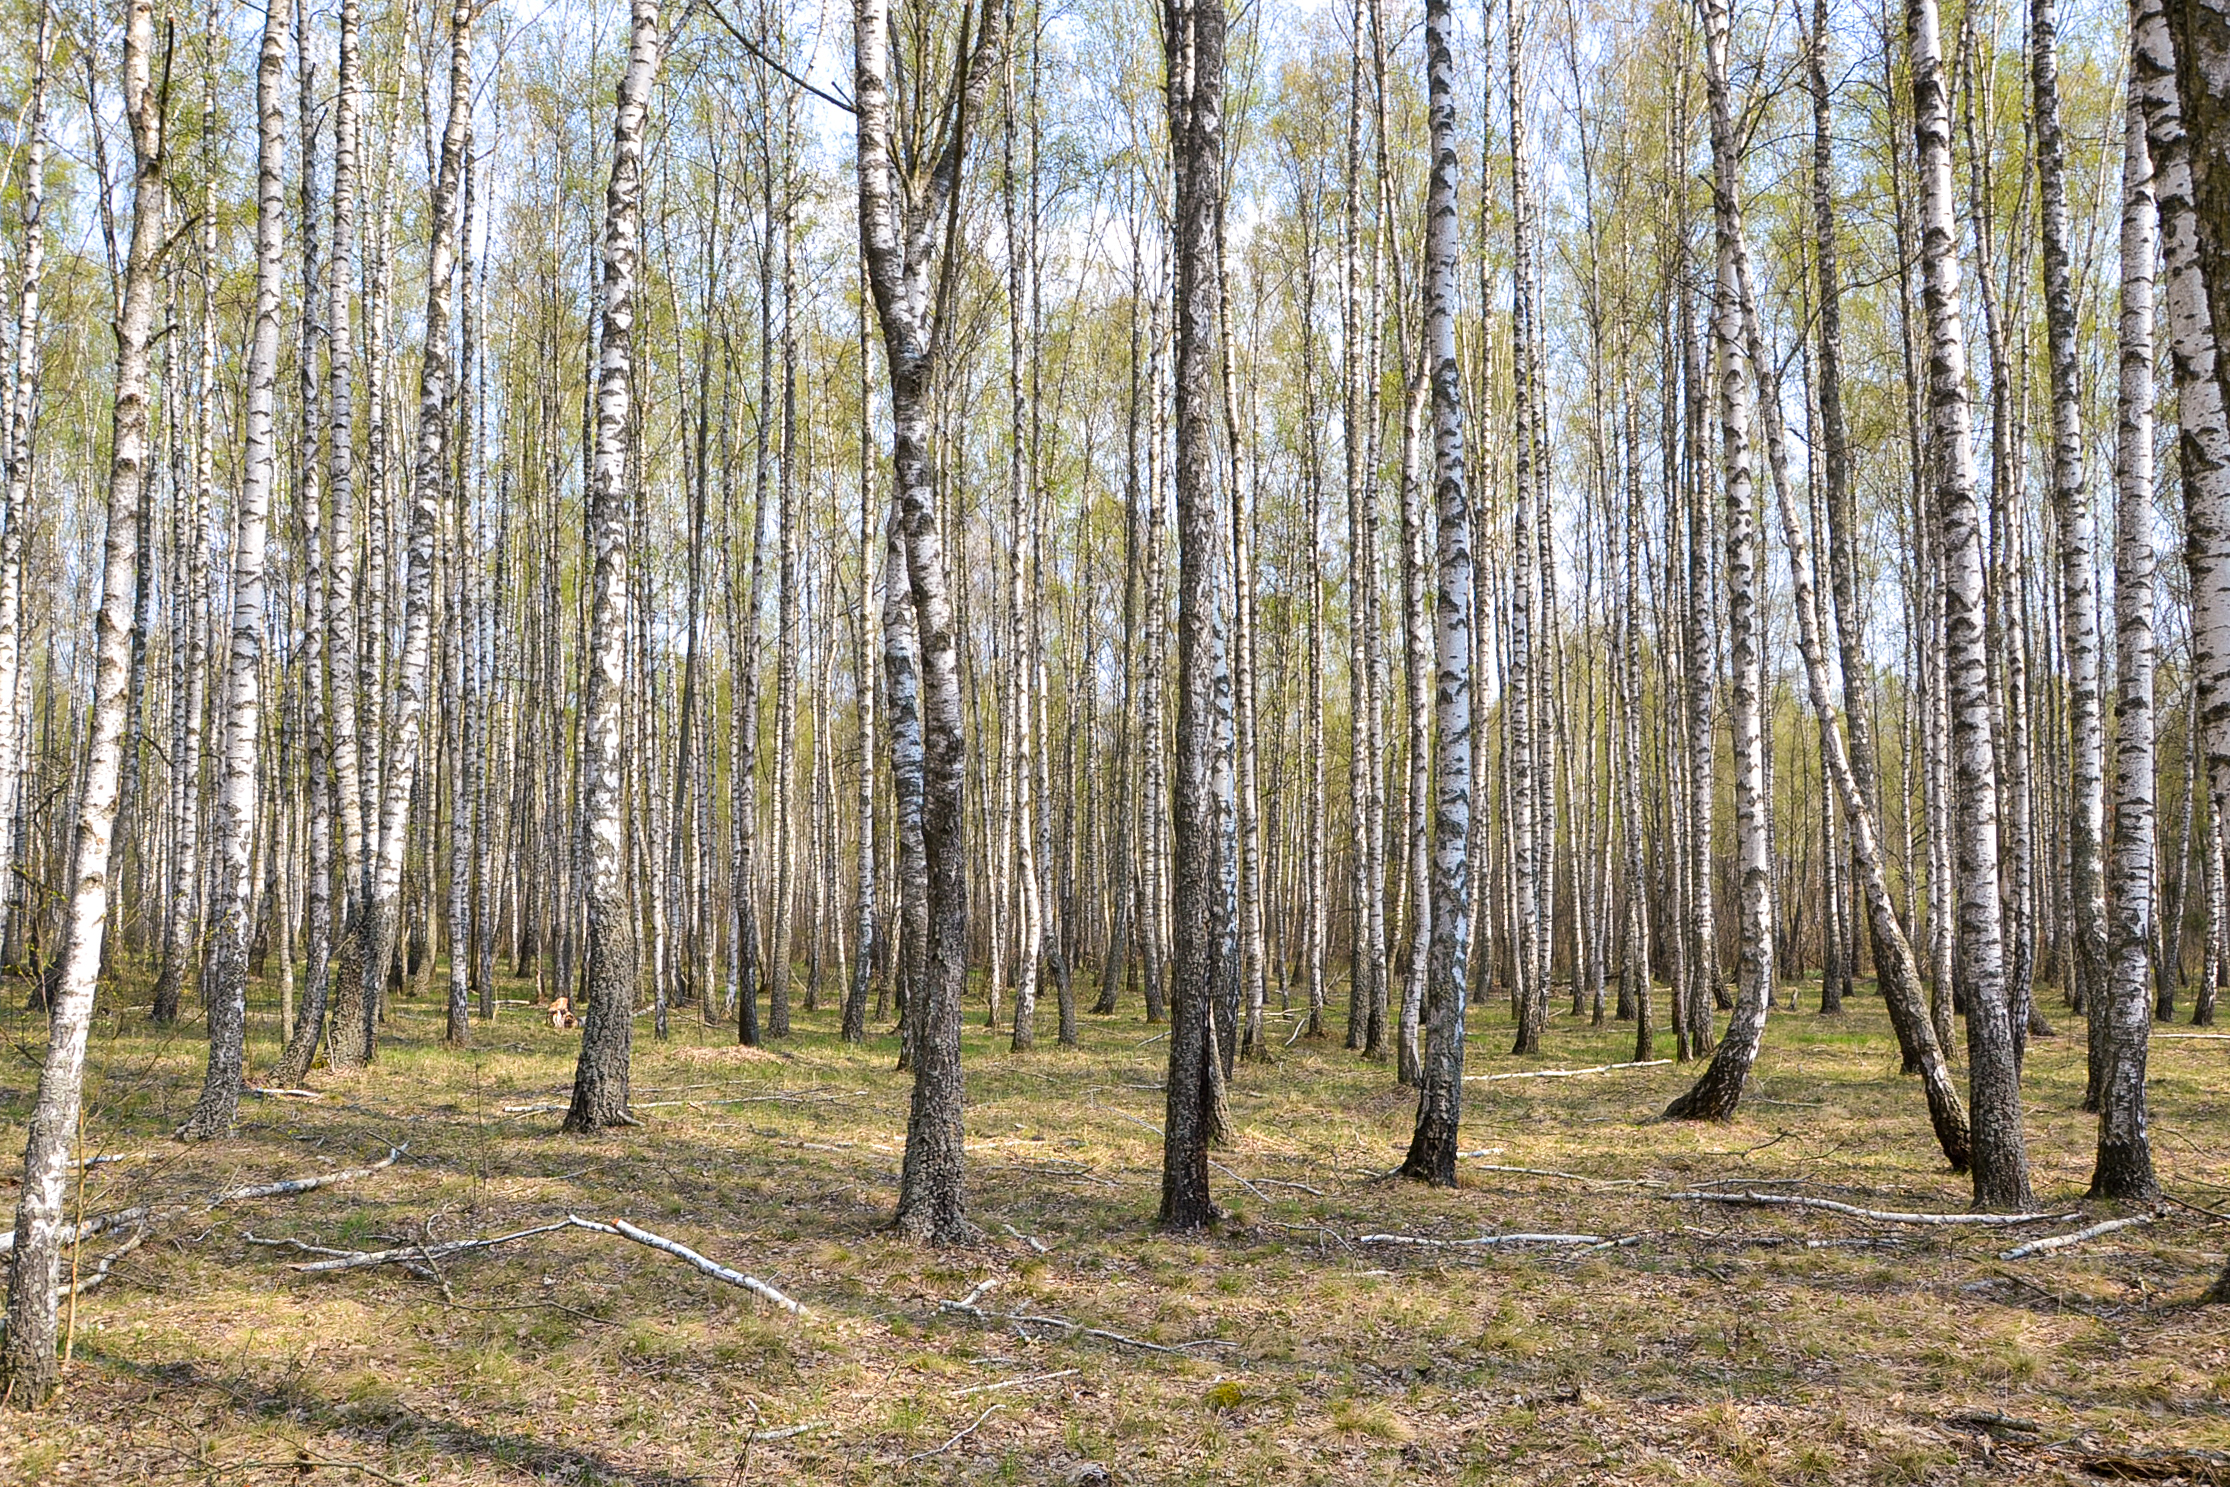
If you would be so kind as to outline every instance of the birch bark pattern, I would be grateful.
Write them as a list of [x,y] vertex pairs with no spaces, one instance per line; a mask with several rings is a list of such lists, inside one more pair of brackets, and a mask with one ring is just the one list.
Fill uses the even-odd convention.
[[1936,0],[1908,0],[1906,14],[1910,48],[1920,196],[1923,301],[1929,339],[1927,390],[1935,481],[1935,518],[1944,570],[1943,666],[1951,721],[1953,777],[1952,828],[1958,910],[1957,975],[1967,994],[1973,1189],[1977,1208],[2018,1211],[2031,1205],[2017,1071],[2005,996],[1997,831],[1997,800],[1984,629],[1985,581],[1960,290],[1961,273],[1953,203],[1950,112]]
[[1712,1061],[1691,1089],[1666,1107],[1668,1119],[1732,1119],[1761,1041],[1775,979],[1770,889],[1771,867],[1763,717],[1755,480],[1750,434],[1760,375],[1743,332],[1743,305],[1749,273],[1739,190],[1740,156],[1728,75],[1730,7],[1726,0],[1704,0],[1706,79],[1710,110],[1718,268],[1713,330],[1726,511],[1726,574],[1737,839],[1738,976],[1735,1007]]
[[635,427],[633,348],[645,120],[650,89],[659,65],[662,41],[658,0],[631,0],[629,54],[618,90],[602,249],[603,275],[591,521],[594,555],[584,708],[583,829],[588,845],[587,966],[581,1047],[565,1130],[583,1132],[636,1123],[628,1113],[632,1026],[638,970],[635,930],[624,880],[627,827],[624,817],[626,754],[622,731],[629,633],[629,531],[634,502],[632,448]]
[[[376,856],[368,853],[369,873],[362,930],[360,992],[366,1018],[375,1017],[395,951],[411,802],[421,757],[429,683],[436,537],[445,489],[446,414],[450,375],[450,341],[463,143],[472,105],[471,7],[461,4],[452,11],[448,107],[433,195],[415,454],[410,489],[401,648],[397,658],[392,739],[383,752]],[[365,1061],[373,1055],[370,1024],[363,1032]]]
[[[947,587],[929,423],[953,244],[944,243],[945,277],[933,281],[941,240],[952,232],[967,137],[994,84],[1003,38],[998,0],[965,11],[944,111],[953,123],[933,161],[898,159],[893,123],[888,0],[854,0],[855,86],[860,230],[891,380],[894,471],[900,535],[921,671],[923,973],[910,995],[914,1084],[894,1227],[908,1239],[948,1246],[967,1239],[962,1141],[961,1001],[965,991],[967,935],[964,823],[965,760],[955,621]],[[894,761],[910,740],[893,730]],[[905,101],[927,108],[917,91]],[[893,695],[894,724],[902,702]]]
[[1211,775],[1215,745],[1215,605],[1223,526],[1214,454],[1215,349],[1221,288],[1215,224],[1222,199],[1225,18],[1221,0],[1166,0],[1164,23],[1168,124],[1175,183],[1172,229],[1175,270],[1175,480],[1179,537],[1178,716],[1174,770],[1174,950],[1160,1224],[1175,1232],[1201,1229],[1217,1216],[1207,1180],[1220,1072],[1211,1007],[1220,944],[1215,906],[1219,822]]
[[[2052,505],[2059,557],[2068,739],[2067,866],[2076,989],[2089,1018],[2091,1060],[2103,1053],[2108,946],[2107,908],[2101,862],[2104,821],[2104,741],[2100,693],[2100,616],[2095,558],[2095,525],[2085,480],[2077,315],[2069,241],[2071,231],[2059,97],[2057,57],[2057,0],[2030,0],[2030,47],[2052,423]],[[2025,1043],[2029,1013],[2023,988],[2016,987],[2008,1003],[2016,1063]]]
[[1437,546],[1435,725],[1437,737],[1429,954],[1417,1119],[1403,1174],[1444,1186],[1455,1186],[1460,1127],[1470,929],[1472,571],[1462,384],[1456,341],[1461,235],[1456,186],[1458,170],[1451,0],[1427,0],[1425,41],[1432,161],[1428,190],[1425,258],[1425,354],[1431,382]]
[[74,826],[66,930],[49,1023],[49,1040],[29,1121],[8,1289],[6,1341],[0,1352],[0,1400],[29,1408],[45,1404],[58,1386],[56,1290],[63,1242],[63,1214],[83,1091],[84,1061],[109,907],[109,875],[128,691],[139,516],[149,459],[149,353],[165,215],[164,122],[150,74],[154,0],[125,0],[121,88],[133,149],[133,216],[115,326],[118,347],[101,594],[95,629],[94,689],[87,763]]
[[2148,1202],[2159,1195],[2150,1150],[2144,1082],[2152,1008],[2152,948],[2155,942],[2154,869],[2157,831],[2154,686],[2156,654],[2153,620],[2156,580],[2153,544],[2155,363],[2153,281],[2158,241],[2158,214],[2138,66],[2132,68],[2125,111],[2121,233],[2115,594],[2118,691],[2116,713],[2113,833],[2107,883],[2107,975],[2099,993],[2092,1055],[2100,1067],[2098,1144],[2090,1197]]
[[[45,161],[47,150],[46,97],[54,43],[51,9],[42,1],[27,130],[21,209],[25,233],[19,267],[14,380],[7,390],[4,456],[4,505],[0,505],[0,871],[12,872],[22,846],[17,829],[22,816],[22,758],[28,719],[17,700],[23,679],[25,534],[29,523],[34,425],[41,372],[39,329],[45,243],[44,214]],[[12,890],[0,892],[0,912],[9,922],[0,933],[0,964],[6,963],[6,945],[19,931]],[[137,587],[145,592],[143,561]]]
[[191,1115],[176,1133],[179,1139],[212,1139],[229,1134],[235,1121],[243,1071],[252,882],[251,859],[259,812],[257,745],[261,726],[263,638],[267,617],[266,565],[271,497],[276,475],[275,415],[284,214],[283,188],[284,118],[280,93],[292,0],[268,0],[257,62],[258,169],[254,311],[247,366],[246,448],[233,536],[232,606],[216,853],[217,895],[213,906],[214,936],[200,984],[208,1021],[209,1055],[204,1084]]

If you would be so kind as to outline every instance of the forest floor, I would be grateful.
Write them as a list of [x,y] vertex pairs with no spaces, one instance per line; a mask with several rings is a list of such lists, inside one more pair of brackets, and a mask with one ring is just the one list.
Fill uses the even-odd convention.
[[[72,1365],[55,1408],[0,1419],[0,1482],[619,1483],[637,1487],[774,1483],[1607,1482],[1820,1483],[2064,1482],[2111,1470],[2230,1483],[2230,1398],[2230,1310],[2192,1304],[2222,1264],[2230,1223],[2188,1207],[2060,1253],[2001,1262],[2002,1249],[2077,1225],[1924,1228],[1667,1198],[1709,1183],[1823,1195],[1868,1208],[1962,1211],[1968,1192],[1942,1165],[1876,999],[1823,1019],[1807,986],[1800,1011],[1772,1017],[1754,1091],[1730,1126],[1654,1120],[1693,1073],[1675,1066],[1467,1084],[1462,1186],[1438,1192],[1384,1176],[1405,1150],[1414,1099],[1333,1041],[1293,1043],[1235,1080],[1236,1142],[1216,1155],[1222,1228],[1180,1240],[1155,1232],[1165,1043],[1136,1014],[1083,1018],[1081,1049],[1042,1046],[1018,1058],[973,1009],[967,1034],[969,1201],[981,1242],[942,1253],[887,1236],[909,1091],[888,1036],[852,1049],[836,1039],[833,1008],[798,1014],[795,1036],[762,1053],[680,1011],[664,1044],[639,1020],[633,1069],[642,1127],[586,1140],[557,1131],[579,1037],[511,1004],[468,1052],[442,1048],[438,999],[399,999],[368,1074],[312,1076],[322,1099],[249,1099],[236,1140],[190,1149],[166,1140],[200,1084],[200,1023],[164,1030],[105,1004],[90,1049],[88,1151],[82,1211],[192,1202],[75,1305]],[[2179,1038],[2153,1045],[2153,1136],[2167,1190],[2208,1210],[2230,1199],[2230,1043]],[[625,1239],[571,1229],[444,1261],[423,1277],[395,1265],[312,1274],[250,1234],[356,1251],[508,1232],[572,1215],[631,1221],[772,1283],[810,1309],[801,1319]],[[2082,1209],[2095,1127],[2081,1114],[2082,1030],[2053,1001],[2062,1034],[2033,1043],[2025,1099],[2039,1204]],[[1543,1059],[1510,1059],[1507,1004],[1475,1010],[1472,1073],[1594,1066],[1631,1057],[1632,1030],[1558,1016]],[[1,1020],[0,1137],[11,1184],[44,1032],[11,985]],[[1456,1239],[1497,1231],[1600,1234],[1610,1247],[1431,1248],[1364,1242],[1374,1232]],[[205,1206],[228,1187],[358,1166],[408,1146],[388,1170],[302,1195]],[[275,1009],[257,1003],[251,1065],[276,1058]],[[1000,1312],[1060,1317],[1122,1337],[1002,1320]],[[117,1241],[87,1240],[83,1273]]]

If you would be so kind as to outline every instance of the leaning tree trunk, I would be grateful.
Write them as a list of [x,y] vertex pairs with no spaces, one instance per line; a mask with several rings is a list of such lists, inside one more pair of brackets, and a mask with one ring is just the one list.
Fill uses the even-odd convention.
[[1747,251],[1739,193],[1739,147],[1728,78],[1730,11],[1726,0],[1705,0],[1706,75],[1710,106],[1719,271],[1713,321],[1718,364],[1717,402],[1724,462],[1732,733],[1737,821],[1737,906],[1739,945],[1736,1005],[1712,1061],[1693,1087],[1665,1109],[1669,1119],[1732,1119],[1760,1045],[1774,981],[1774,943],[1770,896],[1771,870],[1763,708],[1755,490],[1750,428],[1760,374],[1743,336],[1742,298],[1748,278]]
[[2031,1202],[2013,1040],[2006,1007],[1998,854],[1997,800],[1984,629],[1985,591],[1981,516],[1977,494],[1952,183],[1950,113],[1936,0],[1907,0],[1921,201],[1923,297],[1929,339],[1928,388],[1945,613],[1943,647],[1953,748],[1953,822],[1958,906],[1957,976],[1967,995],[1973,1180],[1976,1206],[1988,1209],[2025,1207]]
[[2106,1035],[2094,1039],[2100,1119],[2091,1197],[2149,1202],[2159,1194],[2151,1158],[2144,1081],[2150,1032],[2156,836],[2155,673],[2155,556],[2151,537],[2154,491],[2154,329],[2153,278],[2158,242],[2157,210],[2138,68],[2133,68],[2125,113],[2121,255],[2120,363],[2115,590],[2118,689],[2116,719],[2113,837],[2108,876],[2108,965],[2091,1025]]
[[[1764,378],[1760,398],[1771,475],[1790,568],[1801,655],[1810,699],[1820,727],[1824,769],[1850,828],[1851,855],[1869,908],[1876,949],[1877,979],[1894,1023],[1921,1078],[1934,1132],[1954,1172],[1967,1170],[1971,1139],[1965,1108],[1920,996],[1918,961],[1896,914],[1874,807],[1845,743],[1829,682],[1821,609],[1804,532],[1798,518],[1788,439],[1776,385]],[[1738,288],[1747,358],[1754,369],[1771,366],[1745,258],[1738,266]],[[1843,458],[1838,424],[1833,458]],[[1828,478],[1842,485],[1847,500],[1845,471]],[[1815,56],[1814,79],[1822,77]]]
[[149,352],[165,214],[164,123],[150,74],[154,0],[129,0],[125,8],[121,84],[134,155],[133,220],[119,294],[110,478],[100,606],[97,612],[91,726],[74,831],[64,947],[51,1006],[48,1044],[29,1121],[8,1290],[6,1341],[0,1352],[0,1397],[28,1408],[45,1404],[59,1383],[57,1290],[68,1179],[81,1112],[84,1061],[109,907],[109,872],[127,707],[139,519],[149,453]]
[[1420,1064],[1418,1115],[1403,1174],[1445,1186],[1455,1186],[1459,1142],[1470,934],[1472,563],[1460,363],[1456,347],[1461,231],[1456,198],[1457,148],[1451,0],[1427,0],[1425,38],[1432,159],[1428,196],[1425,262],[1427,368],[1431,381],[1438,558],[1435,636],[1437,753],[1425,1042]]
[[1213,615],[1222,532],[1214,446],[1215,346],[1221,290],[1215,224],[1222,197],[1225,18],[1221,0],[1168,0],[1165,24],[1168,122],[1175,181],[1175,478],[1179,540],[1179,697],[1174,786],[1174,959],[1160,1223],[1169,1230],[1198,1230],[1217,1216],[1208,1183],[1209,1147],[1216,1126],[1217,1052],[1211,1009],[1219,937],[1215,910],[1218,822],[1213,790],[1215,637]]
[[268,0],[257,65],[258,167],[254,314],[247,366],[246,447],[233,536],[232,614],[217,841],[217,893],[213,907],[214,937],[200,987],[208,1021],[209,1055],[204,1084],[192,1113],[176,1133],[180,1139],[211,1139],[229,1134],[235,1121],[243,1076],[251,901],[255,892],[251,860],[259,808],[257,755],[262,711],[263,636],[267,618],[266,562],[270,505],[276,470],[275,418],[284,204],[283,190],[284,120],[281,91],[291,0]]
[[648,97],[662,49],[658,0],[632,0],[628,59],[618,91],[602,250],[603,288],[596,408],[593,502],[590,519],[594,548],[583,728],[585,742],[583,828],[588,844],[587,963],[582,1040],[565,1130],[582,1132],[635,1123],[627,1112],[633,1015],[638,969],[635,927],[623,878],[627,830],[623,814],[626,763],[622,729],[628,643],[629,527],[632,513],[633,333],[639,260],[643,143]]

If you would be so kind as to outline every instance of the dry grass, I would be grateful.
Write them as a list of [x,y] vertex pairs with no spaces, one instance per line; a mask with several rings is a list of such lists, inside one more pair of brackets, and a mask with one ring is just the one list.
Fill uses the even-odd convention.
[[[109,1009],[95,1035],[88,1147],[131,1159],[92,1169],[86,1211],[349,1164],[407,1140],[404,1162],[356,1185],[224,1209],[169,1228],[77,1307],[74,1363],[58,1407],[0,1428],[0,1481],[607,1483],[1201,1482],[1884,1483],[2074,1480],[2082,1450],[2230,1449],[2230,1315],[2189,1305],[2219,1265],[2228,1229],[2187,1210],[2070,1252],[2004,1265],[2004,1236],[1953,1230],[1899,1234],[1900,1248],[1805,1248],[1866,1232],[1843,1219],[1666,1203],[1651,1184],[1800,1179],[1866,1206],[1960,1208],[1872,999],[1842,1019],[1775,1015],[1755,1098],[1733,1126],[1664,1125],[1650,1119],[1689,1076],[1676,1068],[1469,1086],[1464,1187],[1437,1193],[1379,1176],[1400,1158],[1412,1109],[1387,1069],[1305,1042],[1238,1076],[1236,1144],[1217,1156],[1229,1223],[1211,1237],[1157,1235],[1161,1044],[1130,1015],[1085,1021],[1085,1047],[1016,1058],[979,1025],[968,1030],[971,1212],[987,1234],[970,1250],[927,1253],[886,1238],[907,1095],[887,1038],[855,1051],[833,1039],[833,1010],[807,1015],[777,1058],[733,1052],[686,1012],[663,1047],[638,1023],[637,1099],[698,1101],[646,1110],[643,1129],[586,1141],[501,1107],[562,1100],[576,1042],[512,1007],[470,1053],[441,1049],[438,1006],[401,1000],[368,1076],[315,1076],[323,1101],[249,1101],[237,1140],[188,1150],[164,1139],[199,1085],[199,1024],[170,1035]],[[569,1232],[445,1266],[453,1297],[394,1268],[304,1276],[246,1233],[357,1247],[502,1231],[569,1213],[631,1219],[771,1281],[814,1309],[796,1320],[644,1249]],[[2223,1044],[2156,1044],[2155,1129],[2163,1175],[2177,1196],[2215,1207],[2230,1186]],[[2039,1197],[2072,1209],[2087,1179],[2092,1123],[2081,1115],[2077,1026],[2032,1053],[2028,1122]],[[1498,1227],[1640,1237],[1602,1252],[1397,1251],[1354,1243],[1366,1231],[1464,1238]],[[938,1303],[993,1278],[985,1309],[1054,1314],[1164,1345],[1214,1339],[1179,1356],[940,1314]],[[0,1142],[19,1147],[41,1031],[11,988]],[[1557,1022],[1545,1067],[1627,1058],[1631,1030]],[[1995,1443],[1943,1423],[1956,1410],[1998,1410],[2042,1427],[2036,1443]],[[1474,1023],[1474,1071],[1508,1069],[1506,1007],[1484,1007]],[[253,1060],[275,1057],[272,1017],[260,1006]],[[1548,1169],[1624,1186],[1484,1170],[1487,1164]],[[747,1445],[749,1432],[812,1422],[810,1433]]]

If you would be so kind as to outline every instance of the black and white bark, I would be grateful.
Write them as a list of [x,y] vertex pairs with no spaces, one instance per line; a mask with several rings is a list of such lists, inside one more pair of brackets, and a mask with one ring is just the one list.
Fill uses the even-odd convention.
[[[914,1084],[895,1226],[907,1238],[943,1245],[968,1238],[962,1144],[961,1001],[965,991],[967,924],[964,828],[965,759],[957,632],[948,590],[931,441],[931,407],[956,244],[950,243],[968,135],[996,84],[1003,39],[1002,10],[996,0],[966,10],[942,99],[926,93],[927,81],[910,73],[895,91],[891,80],[891,19],[888,0],[854,0],[855,84],[860,231],[891,381],[894,474],[904,568],[921,671],[923,973],[910,994]],[[918,149],[916,128],[934,116],[936,140]],[[900,700],[893,689],[894,755],[907,741],[895,731]]]
[[2157,820],[2154,698],[2156,562],[2153,544],[2155,363],[2154,277],[2159,235],[2153,170],[2138,72],[2133,68],[2125,111],[2121,233],[2115,597],[2117,680],[2113,826],[2107,877],[2107,974],[2098,994],[2093,1048],[2099,1067],[2099,1131],[2091,1197],[2149,1202],[2159,1193],[2151,1158],[2144,1082],[2151,1022]]
[[109,874],[127,706],[139,520],[149,457],[149,351],[165,232],[164,121],[151,67],[154,38],[154,0],[127,0],[123,18],[122,94],[133,154],[133,213],[115,320],[117,351],[108,500],[88,745],[73,831],[64,943],[51,1006],[48,1042],[29,1119],[8,1289],[6,1341],[0,1349],[0,1398],[28,1408],[43,1405],[59,1382],[57,1291],[65,1227],[63,1220],[82,1101],[84,1062],[110,902]]
[[[2066,817],[2069,924],[2077,991],[2090,1019],[2092,1059],[2102,1052],[2108,945],[2107,909],[2101,855],[2104,834],[2104,738],[2100,692],[2100,622],[2093,512],[2085,478],[2077,312],[2070,242],[2071,231],[2058,77],[2058,0],[2030,0],[2029,38],[2052,425],[2052,502],[2060,570],[2061,651],[2065,668],[2068,739]],[[2025,1039],[2028,1013],[2025,994],[2008,999],[2017,1059]]]
[[[446,489],[447,414],[451,372],[451,332],[464,144],[472,103],[472,9],[462,3],[452,11],[447,109],[433,191],[418,412],[409,499],[399,651],[396,657],[391,739],[383,750],[376,853],[368,853],[368,879],[361,933],[359,990],[367,1018],[375,1015],[396,949],[409,822],[423,746],[430,679],[436,543]],[[370,1025],[363,1032],[366,1062],[373,1052]]]
[[591,521],[594,554],[585,680],[582,831],[588,845],[587,972],[583,1000],[583,1034],[565,1130],[582,1132],[635,1123],[628,1113],[632,1026],[639,968],[635,930],[627,893],[626,751],[623,732],[630,622],[630,533],[634,502],[634,348],[645,121],[662,47],[658,0],[631,0],[628,57],[618,89],[601,253],[602,281]]
[[1710,1065],[1691,1089],[1666,1107],[1666,1116],[1677,1119],[1731,1120],[1758,1052],[1774,981],[1770,830],[1768,815],[1755,479],[1751,434],[1760,376],[1744,331],[1743,303],[1750,273],[1740,194],[1740,147],[1729,78],[1730,7],[1726,0],[1706,0],[1703,6],[1706,76],[1710,111],[1718,269],[1713,326],[1726,519],[1726,587],[1736,819],[1736,885],[1739,952],[1735,1009]]
[[212,944],[202,973],[201,992],[208,1019],[209,1057],[203,1086],[192,1112],[176,1134],[184,1140],[227,1136],[234,1124],[242,1081],[251,912],[255,888],[252,859],[260,805],[257,751],[262,720],[263,639],[267,620],[266,571],[270,509],[277,462],[275,423],[285,205],[282,178],[285,144],[282,93],[285,43],[291,20],[292,0],[268,0],[257,62],[258,146],[255,297],[247,363],[246,444],[232,540],[232,599],[217,828]]
[[1220,939],[1216,908],[1219,825],[1212,781],[1218,660],[1215,608],[1224,525],[1214,445],[1215,359],[1221,283],[1216,224],[1222,201],[1225,18],[1221,0],[1166,0],[1164,11],[1167,116],[1175,184],[1171,225],[1175,266],[1174,469],[1179,542],[1178,713],[1173,779],[1173,972],[1160,1223],[1169,1230],[1199,1230],[1218,1216],[1208,1188],[1209,1146],[1216,1124],[1218,1057],[1211,1009]]
[[1431,155],[1424,263],[1426,361],[1431,383],[1437,549],[1434,807],[1429,950],[1417,1119],[1403,1174],[1440,1185],[1454,1186],[1459,1140],[1468,981],[1472,759],[1472,559],[1461,369],[1456,344],[1461,244],[1456,182],[1459,169],[1455,103],[1454,24],[1450,0],[1427,0],[1425,41]]
[[1943,568],[1943,665],[1951,729],[1953,785],[1949,814],[1958,905],[1957,978],[1966,993],[1974,1195],[1980,1208],[2018,1210],[2031,1203],[2016,1062],[2006,1004],[1999,872],[1998,813],[1985,636],[1985,584],[1981,510],[1978,502],[1952,176],[1949,97],[1936,0],[1909,0],[1906,8],[1917,146],[1923,299],[1929,345],[1927,386],[1936,525]]

